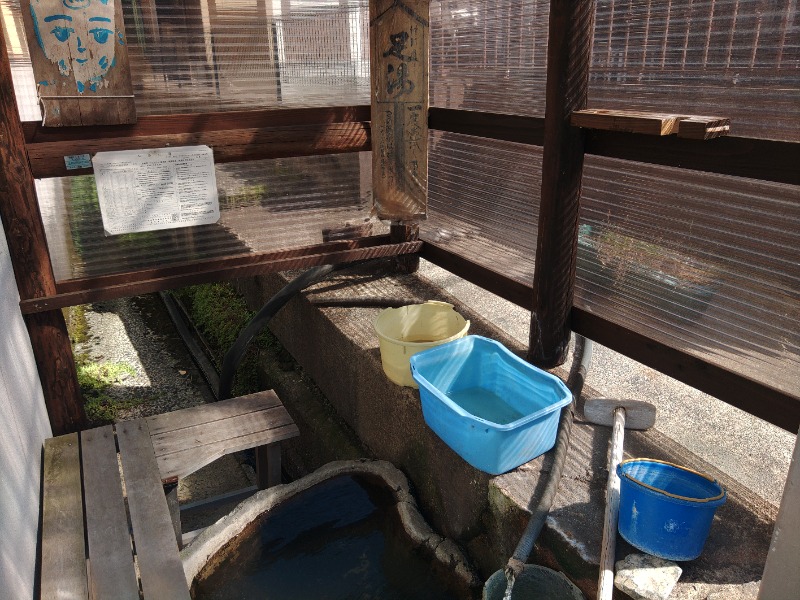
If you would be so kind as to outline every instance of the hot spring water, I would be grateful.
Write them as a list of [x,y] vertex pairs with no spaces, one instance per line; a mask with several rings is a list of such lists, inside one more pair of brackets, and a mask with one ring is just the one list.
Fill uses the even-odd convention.
[[404,529],[391,490],[377,479],[364,475],[339,475],[300,493],[258,518],[224,550],[224,556],[207,576],[204,572],[195,583],[193,591],[195,600],[346,600],[408,600],[455,600],[464,596],[454,590],[446,579],[436,576],[431,557],[422,556],[413,546]]

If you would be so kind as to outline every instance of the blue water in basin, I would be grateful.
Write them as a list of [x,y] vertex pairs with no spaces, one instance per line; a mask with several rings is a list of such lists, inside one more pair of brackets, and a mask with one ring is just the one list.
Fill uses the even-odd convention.
[[430,559],[415,551],[402,526],[393,495],[380,481],[361,476],[338,476],[295,496],[258,519],[224,551],[226,556],[207,577],[202,573],[193,589],[195,600],[454,600],[465,597],[451,587],[453,583],[436,576]]

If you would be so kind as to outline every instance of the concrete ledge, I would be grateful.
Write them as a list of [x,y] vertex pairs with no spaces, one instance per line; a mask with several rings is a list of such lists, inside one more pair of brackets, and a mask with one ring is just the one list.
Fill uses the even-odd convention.
[[[424,424],[417,391],[391,384],[383,373],[372,322],[383,307],[435,299],[451,302],[472,324],[470,332],[494,338],[521,355],[525,350],[501,331],[437,287],[414,275],[388,275],[388,265],[373,266],[338,274],[291,301],[271,323],[271,329],[319,387],[339,417],[360,441],[366,455],[392,462],[409,477],[423,514],[436,530],[465,547],[484,579],[507,562],[528,520],[528,507],[534,506],[545,483],[551,458],[548,454],[500,477],[492,477],[467,465]],[[738,597],[760,579],[775,518],[775,508],[700,460],[655,430],[626,434],[626,456],[646,456],[683,464],[717,477],[729,489],[729,502],[719,510],[703,555],[695,561],[680,564],[684,572],[671,597],[679,599],[703,599],[716,592]],[[577,420],[561,488],[531,561],[564,571],[590,598],[595,596],[603,518],[607,447],[610,430]],[[292,277],[281,274],[238,282],[252,308],[258,308]],[[635,550],[619,538],[617,559]],[[317,460],[336,460],[335,449],[330,457],[318,452]],[[308,435],[301,435],[300,445],[315,434],[312,426]],[[283,398],[291,413],[291,400]],[[583,395],[595,395],[588,388]]]

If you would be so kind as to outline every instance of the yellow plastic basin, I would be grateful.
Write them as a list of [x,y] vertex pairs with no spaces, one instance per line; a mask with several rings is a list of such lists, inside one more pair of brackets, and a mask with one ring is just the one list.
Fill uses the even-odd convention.
[[427,349],[461,338],[467,334],[470,324],[449,303],[437,301],[429,301],[422,304],[404,306],[399,308],[387,308],[380,313],[374,322],[374,327],[379,339],[381,358],[384,372],[391,381],[399,385],[418,388],[411,375],[409,360],[412,355]]

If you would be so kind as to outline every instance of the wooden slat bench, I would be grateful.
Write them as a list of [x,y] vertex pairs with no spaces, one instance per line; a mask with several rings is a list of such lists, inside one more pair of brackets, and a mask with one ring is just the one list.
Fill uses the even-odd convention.
[[174,482],[226,454],[251,447],[266,446],[274,481],[275,469],[280,470],[280,441],[299,435],[298,429],[273,391],[269,391],[216,403],[48,439],[44,444],[42,499],[41,596],[45,599],[137,600],[141,586],[142,598],[179,600],[190,598],[179,554],[178,542],[173,532],[173,521],[164,491],[164,482]]

